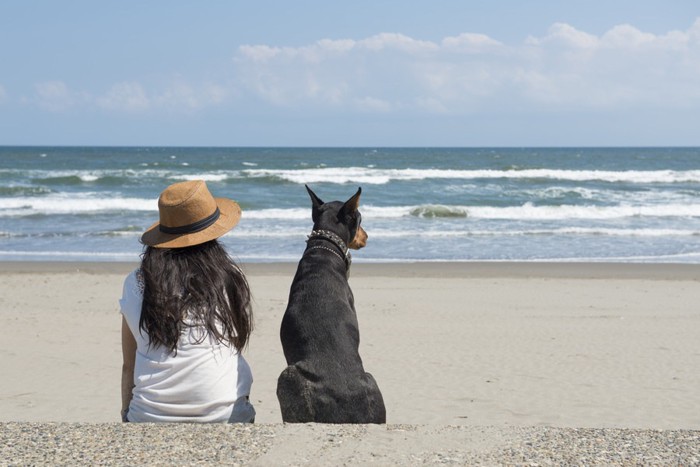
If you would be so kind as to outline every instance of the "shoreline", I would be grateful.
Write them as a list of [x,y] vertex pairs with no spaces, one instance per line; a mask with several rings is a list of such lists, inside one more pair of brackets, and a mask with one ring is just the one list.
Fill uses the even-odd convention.
[[[556,278],[579,279],[638,279],[661,280],[687,280],[700,281],[700,264],[670,263],[569,262],[512,261],[421,261],[419,262],[354,262],[351,268],[351,275],[375,277],[397,277],[406,278],[415,277],[438,278]],[[138,262],[56,261],[0,261],[0,274],[75,273],[100,274],[127,274],[138,266]],[[238,262],[246,274],[266,276],[294,275],[298,262]]]

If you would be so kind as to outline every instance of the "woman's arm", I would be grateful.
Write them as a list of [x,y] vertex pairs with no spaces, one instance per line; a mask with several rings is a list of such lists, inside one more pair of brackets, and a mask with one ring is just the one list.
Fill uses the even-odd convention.
[[136,348],[136,342],[130,330],[124,317],[122,317],[122,347],[123,361],[121,383],[122,407],[121,409],[122,421],[127,421],[126,416],[130,402],[132,398],[132,393],[134,385],[134,372]]

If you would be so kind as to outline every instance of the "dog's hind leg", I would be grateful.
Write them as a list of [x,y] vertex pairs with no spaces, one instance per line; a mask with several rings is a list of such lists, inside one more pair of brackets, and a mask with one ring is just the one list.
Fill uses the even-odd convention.
[[377,383],[373,376],[369,372],[365,373],[366,379],[366,383],[368,387],[367,393],[368,411],[368,419],[364,422],[367,423],[386,424],[386,410],[382,395]]
[[287,423],[307,423],[315,421],[311,393],[311,383],[301,373],[295,365],[290,365],[281,373],[278,379],[277,390],[277,397],[280,405],[283,421]]

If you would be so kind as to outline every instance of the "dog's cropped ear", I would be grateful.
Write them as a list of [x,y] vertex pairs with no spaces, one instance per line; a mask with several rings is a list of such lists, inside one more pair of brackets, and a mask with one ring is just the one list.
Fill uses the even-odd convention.
[[305,185],[306,189],[309,194],[312,201],[312,204],[314,209],[318,209],[320,206],[324,204],[324,202],[307,186],[309,185]]
[[306,184],[305,186],[311,199],[312,203],[312,219],[314,223],[318,222],[320,213],[320,208],[324,203]]
[[347,215],[353,213],[359,209],[359,204],[361,192],[361,187],[358,187],[358,191],[349,200],[345,202],[341,209],[339,213],[339,217]]

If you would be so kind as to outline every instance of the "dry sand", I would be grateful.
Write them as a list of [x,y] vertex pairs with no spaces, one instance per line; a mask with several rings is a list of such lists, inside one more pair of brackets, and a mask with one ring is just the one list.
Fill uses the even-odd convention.
[[[276,378],[285,366],[278,333],[295,264],[245,264],[255,301],[256,328],[246,355],[255,375],[252,398],[257,410],[256,427],[125,426],[118,423],[120,402],[120,317],[117,304],[124,276],[136,265],[120,263],[5,263],[0,263],[0,316],[3,331],[0,343],[0,464],[67,463],[82,452],[82,462],[126,463],[128,459],[115,446],[131,451],[148,441],[156,446],[170,446],[172,456],[148,457],[159,451],[152,447],[140,453],[142,461],[198,463],[203,462],[280,464],[334,464],[351,463],[408,464],[445,462],[468,463],[700,463],[700,265],[484,263],[354,264],[350,281],[355,296],[362,341],[360,350],[367,370],[374,374],[386,399],[388,427],[283,426],[275,395]],[[213,438],[211,445],[202,445],[199,439]]]

